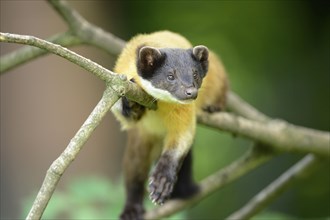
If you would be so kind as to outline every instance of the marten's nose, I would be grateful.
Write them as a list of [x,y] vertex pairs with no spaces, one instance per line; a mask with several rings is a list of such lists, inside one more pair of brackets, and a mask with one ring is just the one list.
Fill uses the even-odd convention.
[[195,99],[197,98],[197,94],[198,92],[197,88],[193,87],[188,87],[187,89],[186,87],[185,94],[187,97],[187,98],[191,99]]

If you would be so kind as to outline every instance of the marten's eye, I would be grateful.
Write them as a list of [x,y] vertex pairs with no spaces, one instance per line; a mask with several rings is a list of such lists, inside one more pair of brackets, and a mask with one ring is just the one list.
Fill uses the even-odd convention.
[[167,78],[169,81],[173,81],[175,78],[173,74],[169,74],[168,73]]

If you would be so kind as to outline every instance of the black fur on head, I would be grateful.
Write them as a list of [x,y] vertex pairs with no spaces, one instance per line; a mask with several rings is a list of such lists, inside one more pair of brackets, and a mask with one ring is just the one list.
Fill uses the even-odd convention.
[[[145,90],[153,95],[157,96],[157,94],[162,93],[160,90],[166,91],[178,101],[196,99],[197,97],[197,93],[207,72],[208,68],[208,49],[204,46],[197,46],[191,49],[167,48],[158,49],[153,47],[144,46],[137,50],[137,71],[139,76],[143,79],[151,83],[152,87],[157,89],[154,91]],[[155,97],[161,99],[162,97]]]

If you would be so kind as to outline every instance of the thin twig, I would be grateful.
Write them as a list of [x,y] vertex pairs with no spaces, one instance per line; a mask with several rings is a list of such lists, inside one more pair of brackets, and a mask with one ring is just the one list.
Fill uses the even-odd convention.
[[[42,50],[38,48],[30,47],[27,46],[2,56],[0,60],[0,74],[4,73],[9,70],[36,58],[37,58],[48,53],[48,51],[46,50]],[[51,37],[46,41],[48,41],[53,43],[62,45],[63,47],[74,46],[80,44],[81,42],[77,37],[73,36],[71,32],[66,32],[58,34],[57,34]]]
[[269,204],[291,184],[299,178],[306,175],[306,174],[311,168],[317,166],[318,162],[317,158],[312,154],[308,154],[296,164],[284,173],[277,179],[256,195],[244,206],[237,211],[231,214],[226,220],[248,219],[255,215]]
[[76,157],[82,148],[84,144],[88,139],[91,135],[95,128],[97,127],[111,107],[119,98],[119,96],[113,93],[111,88],[108,86],[104,93],[102,98],[84,123],[70,142],[67,147],[63,152],[52,164],[48,170],[46,176],[30,211],[26,219],[37,220],[35,219],[40,219],[62,175],[68,167]]

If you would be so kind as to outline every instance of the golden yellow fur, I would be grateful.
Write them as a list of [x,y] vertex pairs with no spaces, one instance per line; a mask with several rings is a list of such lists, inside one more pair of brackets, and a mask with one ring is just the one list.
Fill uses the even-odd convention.
[[[199,91],[197,100],[193,103],[184,105],[164,102],[158,100],[158,109],[156,114],[161,119],[158,126],[163,127],[167,130],[168,134],[177,135],[191,127],[194,134],[194,130],[196,121],[196,114],[205,107],[215,105],[223,110],[225,105],[225,95],[227,88],[227,82],[224,69],[219,59],[214,53],[210,51],[209,56],[209,69],[207,74]],[[137,84],[138,84],[143,88],[140,82],[140,77],[138,77],[136,64],[137,48],[144,46],[151,46],[157,48],[181,48],[185,49],[192,48],[191,43],[186,39],[180,35],[169,31],[161,31],[149,34],[141,34],[136,36],[129,41],[118,59],[114,69],[116,73],[127,75],[129,79],[134,78]],[[146,127],[152,123],[142,122],[142,129],[147,129],[158,130],[157,128],[150,128]],[[122,121],[124,128],[128,126]]]

